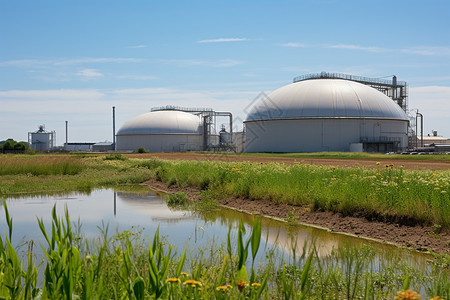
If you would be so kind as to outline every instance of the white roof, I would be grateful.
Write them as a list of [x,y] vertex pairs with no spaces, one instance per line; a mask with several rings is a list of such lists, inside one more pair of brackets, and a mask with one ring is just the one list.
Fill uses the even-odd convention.
[[407,116],[401,108],[390,98],[374,88],[353,81],[337,79],[312,79],[289,84],[274,91],[265,98],[259,100],[248,115],[246,121],[282,119],[325,118],[371,118],[408,120]]
[[146,113],[138,116],[128,121],[118,130],[117,135],[138,134],[178,134],[182,133],[187,134],[201,134],[201,122],[200,117],[186,112],[170,110],[171,111],[158,111]]

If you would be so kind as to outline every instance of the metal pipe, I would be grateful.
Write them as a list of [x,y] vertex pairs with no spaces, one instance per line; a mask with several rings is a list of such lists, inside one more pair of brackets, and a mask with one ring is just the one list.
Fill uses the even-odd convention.
[[416,149],[418,146],[418,118],[420,115],[421,127],[421,147],[423,147],[424,146],[423,141],[423,114],[419,113],[417,109],[416,114],[416,125],[415,123],[416,131]]
[[424,147],[423,138],[423,115],[421,113],[417,113],[420,115],[421,119],[421,147]]
[[113,119],[113,144],[114,146],[116,142],[115,137],[115,106],[112,107],[113,111],[113,117],[112,115]]

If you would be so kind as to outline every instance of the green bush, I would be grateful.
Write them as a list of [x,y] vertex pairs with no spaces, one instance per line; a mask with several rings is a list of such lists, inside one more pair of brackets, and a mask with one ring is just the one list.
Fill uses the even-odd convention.
[[148,151],[143,147],[139,147],[137,150],[138,153],[148,153]]

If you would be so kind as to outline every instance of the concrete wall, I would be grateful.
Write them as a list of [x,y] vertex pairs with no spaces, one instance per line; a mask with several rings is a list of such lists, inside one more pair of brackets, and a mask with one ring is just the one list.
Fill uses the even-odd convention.
[[203,142],[202,135],[200,134],[149,134],[133,135],[116,135],[116,151],[136,151],[140,146],[151,152],[167,152],[190,151],[201,151]]
[[246,131],[245,152],[309,152],[332,151],[350,151],[350,145],[354,143],[360,143],[362,138],[366,138],[370,140],[400,138],[400,149],[406,148],[408,143],[407,130],[407,121],[398,120],[357,119],[329,118],[323,118],[321,119],[274,120],[270,121],[256,121],[246,122]]

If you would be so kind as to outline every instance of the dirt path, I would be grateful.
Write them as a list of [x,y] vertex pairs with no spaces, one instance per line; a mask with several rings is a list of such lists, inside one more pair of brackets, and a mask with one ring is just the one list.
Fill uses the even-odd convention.
[[[300,163],[318,165],[328,165],[348,167],[366,167],[375,168],[389,164],[394,164],[394,166],[402,166],[406,169],[429,170],[450,170],[450,160],[441,160],[437,161],[425,160],[402,160],[385,158],[387,159],[333,159],[311,158],[280,157],[260,156],[234,155],[209,154],[189,153],[146,153],[144,154],[127,154],[128,157],[141,158],[156,158],[172,160],[180,159],[183,160],[205,160],[234,162],[276,162],[288,164]],[[380,161],[379,165],[375,164]]]

